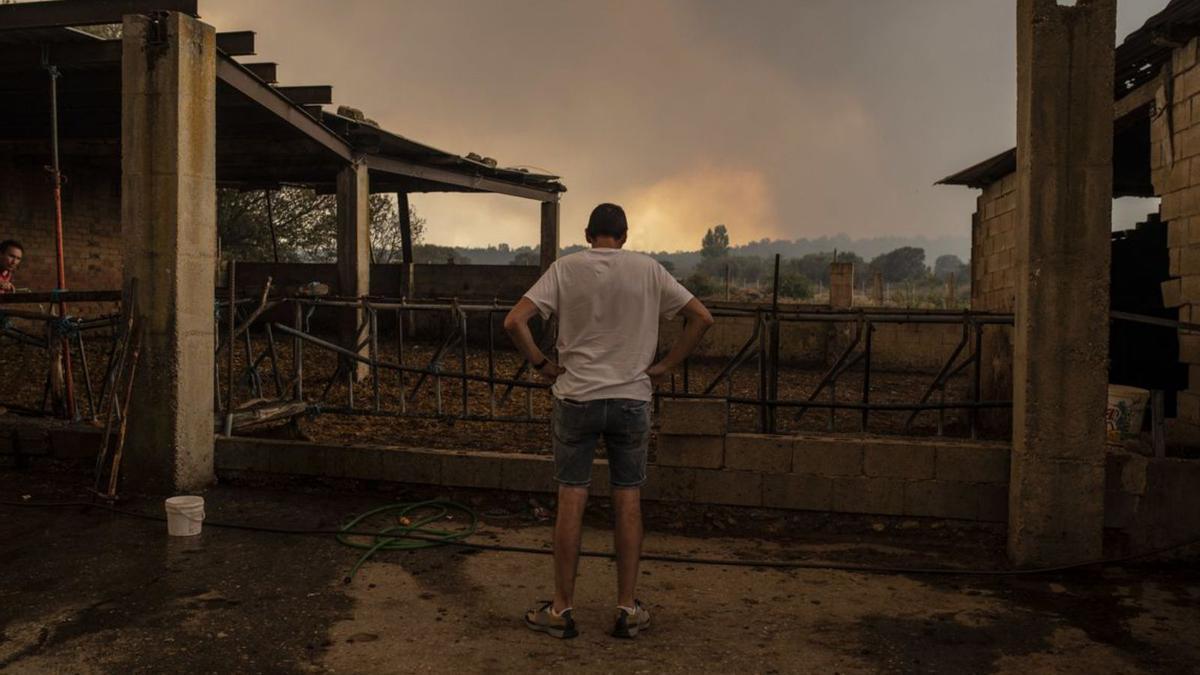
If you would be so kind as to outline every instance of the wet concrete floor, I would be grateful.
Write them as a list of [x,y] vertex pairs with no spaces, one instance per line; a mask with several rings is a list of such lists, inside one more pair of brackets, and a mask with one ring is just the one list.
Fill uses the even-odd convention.
[[[295,536],[207,527],[198,538],[168,538],[163,523],[78,507],[40,509],[0,506],[0,671],[17,673],[434,672],[504,672],[547,668],[589,671],[676,672],[964,673],[1015,672],[1107,673],[1200,672],[1200,585],[1194,561],[1101,567],[1054,575],[1009,577],[894,575],[649,562],[643,566],[640,594],[654,615],[654,627],[632,642],[608,637],[616,575],[611,562],[596,557],[583,560],[576,604],[581,636],[562,642],[525,630],[519,618],[524,607],[551,594],[548,556],[440,549],[382,553],[366,564],[351,584],[342,583],[359,554],[328,537]],[[891,565],[996,565],[997,532],[917,521],[808,521],[743,510],[674,510],[652,505],[646,551],[712,558],[792,558]],[[215,487],[206,494],[208,520],[304,529],[334,529],[350,515],[394,500],[432,496],[396,487],[244,485]],[[465,497],[485,518],[476,541],[544,547],[550,529],[523,497],[475,492]],[[82,476],[0,470],[0,501],[32,503],[79,498]],[[585,536],[585,549],[609,549],[605,506],[598,501]],[[133,498],[121,508],[158,515],[158,498]]]

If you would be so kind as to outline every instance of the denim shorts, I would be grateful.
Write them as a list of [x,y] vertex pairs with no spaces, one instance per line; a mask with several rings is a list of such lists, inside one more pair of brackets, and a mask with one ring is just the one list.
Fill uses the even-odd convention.
[[615,487],[638,487],[646,480],[647,451],[650,433],[650,402],[630,399],[602,399],[583,402],[554,398],[552,425],[556,480],[561,484],[572,486],[588,486],[591,482],[592,467],[595,449],[600,439],[604,439],[608,459],[611,485]]

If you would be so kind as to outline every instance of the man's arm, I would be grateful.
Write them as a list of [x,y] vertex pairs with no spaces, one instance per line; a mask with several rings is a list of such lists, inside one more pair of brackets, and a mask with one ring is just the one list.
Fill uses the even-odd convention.
[[528,324],[529,320],[539,313],[533,302],[526,297],[522,297],[504,319],[504,328],[521,354],[534,366],[542,365],[538,372],[544,377],[550,380],[554,379],[563,371],[558,365],[547,358],[536,343]]
[[672,370],[680,365],[695,349],[704,335],[714,323],[714,319],[708,309],[697,298],[693,298],[679,311],[687,320],[684,329],[664,358],[647,369],[647,373],[655,383],[661,383],[665,381]]

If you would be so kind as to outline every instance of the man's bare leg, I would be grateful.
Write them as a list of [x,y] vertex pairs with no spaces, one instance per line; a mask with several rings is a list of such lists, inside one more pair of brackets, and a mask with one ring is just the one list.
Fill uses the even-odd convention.
[[555,591],[553,608],[555,612],[560,612],[573,606],[573,599],[581,542],[582,521],[588,496],[588,488],[584,486],[574,486],[560,485],[558,489],[558,497],[554,536]]
[[616,549],[618,581],[618,606],[634,608],[636,586],[643,538],[643,528],[640,495],[640,487],[623,488],[613,487],[612,496],[615,512],[614,544]]

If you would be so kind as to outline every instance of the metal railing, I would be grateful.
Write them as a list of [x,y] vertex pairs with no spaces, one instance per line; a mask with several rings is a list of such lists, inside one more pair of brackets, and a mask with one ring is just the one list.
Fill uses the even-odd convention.
[[[502,303],[416,302],[401,298],[269,297],[269,286],[258,299],[232,297],[217,304],[224,335],[216,351],[235,343],[244,352],[240,372],[227,352],[223,386],[218,386],[217,409],[224,413],[224,431],[229,433],[243,421],[254,424],[273,415],[251,415],[239,421],[237,398],[244,391],[255,399],[266,399],[267,389],[273,389],[274,410],[281,416],[321,413],[493,422],[546,423],[548,398],[536,407],[534,394],[550,385],[535,378],[529,363],[523,360],[504,373],[498,356],[514,354],[505,336],[498,348],[496,323],[512,306]],[[906,430],[922,412],[938,413],[937,434],[944,434],[946,411],[967,410],[970,435],[976,435],[978,410],[1011,407],[1011,401],[989,401],[980,399],[982,334],[985,326],[1012,326],[1012,316],[969,312],[894,312],[867,310],[824,311],[770,309],[714,310],[717,318],[752,318],[753,332],[708,384],[693,388],[694,359],[687,360],[669,387],[656,391],[656,397],[722,398],[730,408],[747,405],[757,410],[756,430],[769,433],[778,432],[783,411],[793,411],[796,423],[812,409],[829,410],[831,431],[838,411],[857,411],[860,430],[867,431],[873,412],[909,412]],[[889,323],[961,325],[961,338],[918,399],[901,403],[872,400],[873,333],[877,326]],[[851,327],[850,340],[824,372],[817,386],[800,399],[779,396],[780,371],[787,368],[780,358],[780,328],[789,323],[845,324]],[[312,375],[305,363],[312,348],[337,358],[332,375]],[[445,330],[433,339],[415,340],[411,330],[420,316],[440,318]],[[733,390],[733,375],[753,365],[757,378],[757,395],[737,395]],[[947,384],[970,369],[969,397],[965,400],[946,400]],[[335,339],[313,328],[319,317],[327,325],[354,320],[354,327]],[[837,393],[852,372],[862,373],[853,401],[839,400]],[[537,341],[549,352],[554,341],[554,324],[546,323]],[[525,402],[519,414],[509,405],[514,392],[523,392]],[[399,393],[385,398],[380,387],[388,377]],[[482,352],[484,363],[473,369],[471,356]],[[334,389],[343,390],[344,400],[333,401]],[[366,389],[365,402],[356,399],[356,390]],[[468,327],[484,323],[481,333],[471,333]],[[281,354],[290,357],[290,367],[281,366]],[[385,321],[393,326],[389,335],[380,329]],[[252,327],[260,331],[260,340],[251,339]],[[418,343],[425,353],[415,359]],[[292,343],[286,351],[280,341]]]

